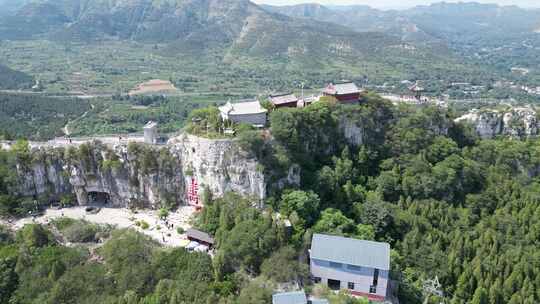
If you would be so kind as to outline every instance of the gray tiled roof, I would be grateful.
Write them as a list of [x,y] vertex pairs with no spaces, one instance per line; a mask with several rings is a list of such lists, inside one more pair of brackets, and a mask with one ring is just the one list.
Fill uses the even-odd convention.
[[272,303],[275,304],[305,304],[307,303],[307,299],[305,293],[302,291],[298,291],[296,292],[290,292],[274,294],[272,297]]
[[387,243],[368,241],[342,237],[319,234],[313,234],[310,256],[312,259],[316,259],[335,262],[364,267],[368,267],[386,270],[390,270],[390,245]]
[[267,113],[267,110],[261,106],[259,101],[255,100],[255,101],[232,103],[228,102],[224,105],[218,108],[222,112],[228,114],[236,115],[255,114]]
[[323,91],[328,94],[335,95],[333,94],[341,95],[359,93],[360,89],[357,87],[355,83],[349,82],[351,83],[332,84],[328,85],[326,89]]
[[150,121],[142,128],[147,129],[152,129],[156,127],[157,127],[158,124],[157,123],[153,121]]
[[292,93],[288,93],[288,94],[275,95],[271,95],[269,99],[273,104],[278,105],[291,103],[295,102],[294,103],[298,102],[298,98],[293,94]]
[[214,244],[214,239],[208,234],[202,231],[191,228],[186,231],[186,236],[187,234],[188,238],[191,238],[205,242],[209,244]]

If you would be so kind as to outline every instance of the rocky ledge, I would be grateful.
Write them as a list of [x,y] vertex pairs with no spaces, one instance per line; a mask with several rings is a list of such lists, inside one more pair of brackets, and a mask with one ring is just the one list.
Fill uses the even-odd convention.
[[87,143],[79,146],[71,146],[33,149],[26,161],[19,161],[16,168],[17,188],[13,191],[22,196],[45,197],[49,200],[59,200],[63,197],[70,196],[74,197],[79,205],[88,205],[97,195],[114,207],[130,207],[157,208],[164,205],[179,205],[187,203],[189,193],[195,188],[200,198],[207,188],[217,197],[228,191],[232,191],[261,200],[266,197],[266,184],[264,175],[259,169],[258,162],[246,152],[241,150],[233,140],[212,140],[183,134],[163,146],[154,146],[137,143],[109,145],[98,142]]
[[492,109],[486,110],[473,110],[455,120],[457,122],[463,122],[471,124],[481,138],[486,139],[493,138],[500,135],[522,138],[537,136],[539,132],[539,124],[536,110],[531,107],[518,107],[501,110]]

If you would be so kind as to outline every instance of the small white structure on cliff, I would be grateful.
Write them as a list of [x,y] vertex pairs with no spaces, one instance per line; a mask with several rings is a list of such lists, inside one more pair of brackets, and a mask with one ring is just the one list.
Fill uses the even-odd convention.
[[238,103],[232,103],[228,102],[223,106],[219,107],[220,114],[223,120],[229,120],[236,123],[243,123],[250,124],[256,127],[265,127],[267,120],[267,110],[261,106],[259,101],[255,100],[255,101],[244,102]]
[[144,142],[148,144],[157,144],[158,139],[158,135],[157,128],[158,124],[156,122],[150,121],[144,126]]

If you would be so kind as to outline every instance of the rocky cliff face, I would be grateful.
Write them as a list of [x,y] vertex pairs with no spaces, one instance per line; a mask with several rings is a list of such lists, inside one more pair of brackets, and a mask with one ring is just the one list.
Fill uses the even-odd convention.
[[261,200],[265,198],[266,194],[266,188],[265,177],[260,166],[256,160],[250,158],[249,154],[241,149],[232,140],[212,140],[184,134],[176,138],[172,139],[169,143],[171,151],[178,156],[182,164],[182,172],[184,177],[185,183],[191,183],[193,179],[199,184],[207,187],[216,195],[221,195],[229,191],[233,191],[243,195],[252,196]]
[[537,136],[539,133],[539,124],[536,111],[530,107],[522,107],[518,108],[513,108],[505,110],[473,110],[465,115],[456,119],[456,122],[463,122],[470,123],[475,129],[480,137],[486,139],[492,138],[499,135],[509,136],[522,138],[525,137]]
[[17,167],[18,187],[14,192],[26,196],[44,196],[54,200],[66,195],[74,194],[79,205],[91,204],[96,196],[107,200],[110,205],[117,207],[128,207],[132,206],[154,208],[164,205],[185,204],[187,200],[187,192],[197,183],[199,197],[207,186],[217,197],[230,190],[259,199],[264,199],[266,195],[266,185],[264,176],[258,169],[258,163],[244,152],[231,140],[210,140],[187,135],[183,135],[174,139],[166,146],[157,147],[138,144],[108,146],[98,143],[85,144],[78,147],[52,148],[41,148],[32,152],[32,160],[25,164],[20,163]]

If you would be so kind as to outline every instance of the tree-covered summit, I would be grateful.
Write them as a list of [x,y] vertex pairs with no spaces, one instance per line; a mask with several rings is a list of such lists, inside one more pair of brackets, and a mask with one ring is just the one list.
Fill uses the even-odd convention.
[[[216,252],[213,258],[160,248],[153,242],[131,232],[113,232],[106,243],[92,252],[62,246],[53,233],[33,225],[21,230],[16,238],[10,233],[0,232],[0,252],[2,275],[7,280],[1,297],[22,303],[182,303],[187,299],[192,303],[270,303],[272,292],[284,283],[298,284],[311,294],[324,294],[333,303],[352,303],[345,295],[332,295],[310,281],[306,260],[312,233],[322,233],[387,242],[392,246],[390,278],[398,284],[394,292],[403,303],[430,303],[535,303],[540,301],[540,243],[540,186],[538,182],[540,163],[540,142],[536,139],[523,140],[507,139],[481,140],[465,125],[454,123],[452,111],[441,108],[395,107],[373,96],[363,105],[350,106],[322,103],[311,107],[272,112],[269,131],[246,130],[238,135],[238,143],[259,160],[262,170],[281,187],[272,188],[269,196],[260,209],[260,201],[230,193],[218,198],[206,189],[201,197],[205,206],[194,225],[216,237]],[[13,207],[14,197],[9,194],[10,170],[0,170],[1,205]],[[300,185],[288,184],[281,179],[293,165],[300,171]],[[15,155],[26,156],[28,150],[1,152],[2,168],[7,168]],[[425,283],[440,281],[439,296],[426,293]],[[347,137],[343,125],[362,133],[361,137]],[[64,227],[74,237],[81,233]],[[284,223],[286,219],[293,225],[290,231]],[[344,123],[349,118],[355,125]]]

